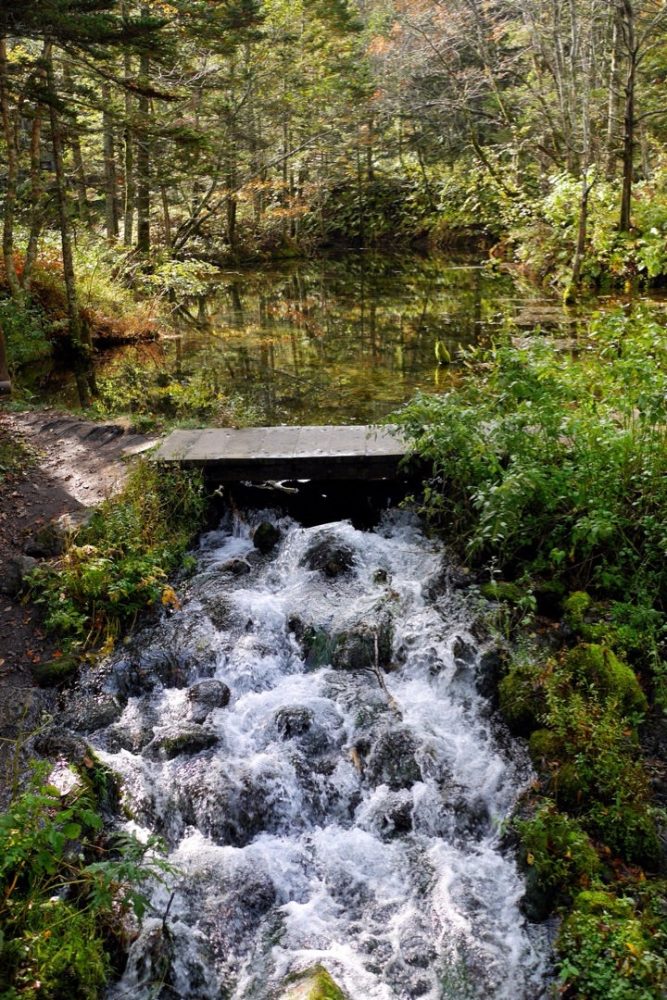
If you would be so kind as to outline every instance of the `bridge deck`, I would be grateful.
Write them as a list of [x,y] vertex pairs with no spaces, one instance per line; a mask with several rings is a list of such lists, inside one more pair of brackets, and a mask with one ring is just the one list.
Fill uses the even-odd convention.
[[219,482],[251,480],[318,479],[380,479],[397,477],[399,462],[407,451],[405,442],[396,428],[377,428],[366,426],[314,426],[304,427],[287,426],[237,429],[174,430],[164,441],[155,456],[157,462],[203,469],[208,477]]

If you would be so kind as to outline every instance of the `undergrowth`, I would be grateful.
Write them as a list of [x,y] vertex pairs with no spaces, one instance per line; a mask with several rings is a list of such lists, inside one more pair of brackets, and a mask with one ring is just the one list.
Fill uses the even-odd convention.
[[[538,777],[515,822],[528,881],[527,908],[540,919],[556,908],[564,918],[557,944],[560,993],[568,998],[661,998],[667,986],[667,967],[664,958],[667,900],[663,881],[665,814],[656,804],[640,737],[648,716],[658,718],[667,708],[667,344],[662,326],[647,308],[632,305],[593,318],[588,334],[568,352],[539,334],[518,348],[507,335],[488,348],[469,352],[459,385],[441,397],[418,396],[397,418],[418,453],[434,470],[418,501],[432,528],[442,533],[461,558],[492,581],[481,590],[500,607],[511,638],[522,639],[498,683],[500,709],[513,732],[527,738]],[[533,612],[551,617],[541,627]],[[536,641],[540,627],[550,639]]]
[[[32,599],[43,606],[46,628],[62,638],[65,650],[80,652],[102,644],[110,648],[121,630],[129,626],[140,612],[160,604],[175,606],[178,600],[166,577],[181,563],[189,545],[201,526],[205,508],[203,484],[200,475],[181,470],[168,471],[160,469],[147,459],[136,461],[122,492],[104,502],[94,513],[89,523],[80,529],[58,562],[42,565],[31,576],[30,587]],[[53,674],[58,675],[58,663],[53,663]]]
[[143,888],[153,879],[163,880],[172,869],[160,858],[158,841],[152,840],[145,844],[128,835],[105,835],[95,791],[96,772],[102,767],[92,756],[85,758],[79,773],[68,769],[72,780],[67,791],[49,783],[46,767],[40,766],[30,786],[18,795],[0,819],[0,992],[1,1000],[46,997],[56,1000],[96,1000],[121,957],[134,921],[140,920],[149,905]]

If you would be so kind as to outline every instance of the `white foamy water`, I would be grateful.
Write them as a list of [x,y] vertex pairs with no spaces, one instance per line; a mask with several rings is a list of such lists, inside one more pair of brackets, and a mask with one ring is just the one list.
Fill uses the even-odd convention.
[[[437,600],[426,597],[442,574],[443,554],[406,516],[393,515],[375,532],[360,532],[345,522],[305,529],[285,519],[279,548],[268,558],[253,553],[250,525],[237,524],[205,537],[184,607],[118,657],[103,683],[121,694],[125,707],[120,720],[91,738],[105,760],[125,778],[125,804],[138,828],[162,833],[180,873],[163,927],[170,891],[160,886],[154,896],[156,913],[132,947],[125,977],[110,993],[115,998],[181,997],[268,1000],[281,997],[281,984],[289,973],[321,962],[352,1000],[495,998],[499,1000],[532,1000],[544,995],[548,946],[543,933],[527,925],[518,907],[524,888],[513,859],[500,849],[500,828],[531,775],[523,750],[504,737],[474,683],[482,650],[472,637],[464,598],[441,589]],[[187,685],[211,677],[229,686],[230,704],[213,706],[203,722],[193,723]],[[350,567],[333,577],[313,567],[318,545],[346,553]],[[362,637],[354,664],[337,660],[343,633]],[[170,670],[157,669],[149,681],[141,664],[159,661],[169,656]],[[375,661],[378,638],[392,649],[383,670]],[[247,560],[249,565],[230,571],[229,560]]]

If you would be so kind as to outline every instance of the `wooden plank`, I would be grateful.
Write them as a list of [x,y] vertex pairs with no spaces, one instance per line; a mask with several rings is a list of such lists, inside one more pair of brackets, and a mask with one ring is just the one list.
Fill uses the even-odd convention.
[[397,474],[399,461],[405,453],[406,447],[401,435],[390,428],[377,428],[366,426],[324,426],[302,427],[289,426],[234,429],[207,429],[173,432],[163,443],[155,456],[156,461],[204,469],[207,475],[218,481],[227,481],[300,478],[341,479],[364,479],[393,477]]

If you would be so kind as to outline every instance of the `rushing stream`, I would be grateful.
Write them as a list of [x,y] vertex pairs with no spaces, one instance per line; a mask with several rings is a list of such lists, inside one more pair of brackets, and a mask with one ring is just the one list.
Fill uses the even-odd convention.
[[[544,995],[549,949],[545,930],[527,924],[518,907],[524,888],[512,856],[502,849],[502,825],[532,774],[524,750],[508,738],[480,691],[494,652],[477,637],[478,597],[454,584],[441,547],[425,538],[408,514],[389,513],[374,531],[359,531],[346,520],[309,528],[263,512],[226,522],[203,538],[182,607],[139,635],[88,681],[97,699],[113,695],[118,705],[113,721],[90,735],[102,758],[123,777],[129,829],[162,834],[178,871],[176,895],[160,886],[153,899],[157,916],[147,918],[113,998],[179,997],[242,1000],[281,998],[286,975],[321,962],[352,1000],[431,998],[530,1000]],[[268,517],[281,531],[274,550],[262,555],[252,544],[253,527]]]

